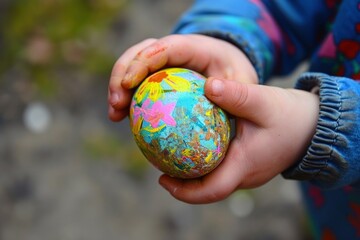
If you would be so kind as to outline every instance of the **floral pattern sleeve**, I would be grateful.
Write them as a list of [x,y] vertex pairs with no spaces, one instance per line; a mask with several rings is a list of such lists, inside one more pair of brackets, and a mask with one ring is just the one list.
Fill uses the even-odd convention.
[[308,57],[313,50],[317,48],[322,38],[327,32],[328,26],[331,22],[333,14],[336,10],[337,4],[328,4],[321,1],[306,0],[302,1],[278,1],[242,0],[241,4],[236,0],[225,0],[221,1],[213,0],[197,0],[191,9],[185,13],[175,28],[174,33],[186,34],[189,33],[198,33],[212,36],[226,40],[238,46],[241,50],[245,52],[256,69],[261,83],[263,83],[272,76],[276,74],[281,75],[286,74],[293,70],[299,63]]

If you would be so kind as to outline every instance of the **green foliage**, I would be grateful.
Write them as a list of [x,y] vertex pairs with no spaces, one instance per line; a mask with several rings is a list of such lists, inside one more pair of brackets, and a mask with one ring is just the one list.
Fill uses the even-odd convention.
[[75,71],[83,71],[90,74],[99,74],[108,73],[114,60],[110,50],[106,48],[107,37],[111,29],[111,25],[118,17],[127,0],[12,0],[7,3],[5,15],[1,16],[0,29],[0,36],[3,44],[1,52],[0,71],[0,76],[15,65],[20,65],[28,71],[30,76],[37,88],[48,93],[56,92],[57,73],[63,69]]

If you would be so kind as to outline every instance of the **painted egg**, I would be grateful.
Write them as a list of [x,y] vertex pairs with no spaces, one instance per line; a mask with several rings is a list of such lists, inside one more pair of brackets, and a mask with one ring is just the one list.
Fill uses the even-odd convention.
[[179,178],[195,178],[205,175],[217,167],[224,157],[229,144],[230,132],[230,123],[226,113],[207,99],[204,94],[204,85],[206,78],[198,73],[184,68],[169,68],[157,72],[145,79],[135,92],[133,96],[130,108],[130,124],[135,141],[147,159],[161,171],[171,176]]

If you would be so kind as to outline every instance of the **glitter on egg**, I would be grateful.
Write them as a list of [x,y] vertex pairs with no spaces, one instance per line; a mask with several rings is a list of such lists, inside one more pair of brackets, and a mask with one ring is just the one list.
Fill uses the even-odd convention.
[[144,80],[134,93],[130,108],[130,125],[135,141],[147,159],[156,167],[163,172],[171,176],[181,178],[196,178],[205,175],[218,166],[224,157],[229,144],[230,134],[230,123],[226,113],[207,99],[204,94],[205,77],[193,71],[182,68],[170,68],[156,72]]

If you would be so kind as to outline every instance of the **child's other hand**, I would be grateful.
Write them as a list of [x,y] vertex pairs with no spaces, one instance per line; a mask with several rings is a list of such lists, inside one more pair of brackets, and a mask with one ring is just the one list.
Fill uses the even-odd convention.
[[191,69],[205,75],[225,79],[234,79],[246,83],[258,83],[257,75],[253,67],[248,59],[243,52],[233,45],[223,40],[201,35],[171,35],[160,39],[148,39],[130,48],[119,58],[115,64],[110,78],[108,94],[109,110],[109,118],[114,121],[119,121],[127,116],[130,103],[133,92],[132,89],[137,86],[145,79],[147,75],[162,68],[169,67],[182,67]]
[[251,84],[243,84],[235,81],[208,79],[205,85],[205,93],[208,98],[231,114],[236,117],[236,134],[231,142],[226,156],[223,161],[214,171],[200,179],[188,180],[181,180],[162,175],[159,180],[160,184],[170,192],[175,198],[188,203],[208,203],[222,200],[238,189],[254,188],[267,182],[299,160],[304,154],[314,134],[318,118],[319,104],[318,96],[304,91]]

